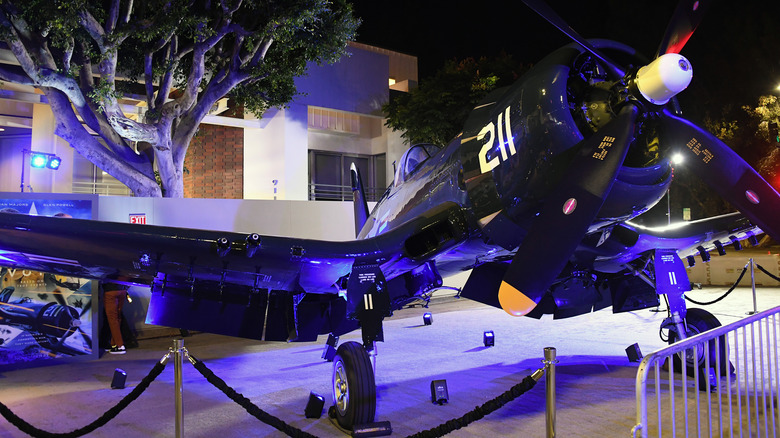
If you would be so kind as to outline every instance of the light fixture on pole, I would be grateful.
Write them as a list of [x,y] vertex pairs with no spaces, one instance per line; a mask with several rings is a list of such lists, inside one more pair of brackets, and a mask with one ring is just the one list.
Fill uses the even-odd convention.
[[25,170],[27,166],[26,158],[29,153],[30,156],[29,165],[33,168],[47,168],[53,170],[58,170],[62,162],[61,158],[55,154],[43,152],[34,151],[27,149],[22,149],[22,166],[20,188],[22,193],[24,191],[25,175]]
[[[684,156],[678,152],[673,154],[671,158],[672,170],[672,176],[674,171],[674,165],[681,164],[684,160]],[[670,199],[671,195],[671,184],[667,189],[667,213],[668,225],[671,225],[671,203]]]

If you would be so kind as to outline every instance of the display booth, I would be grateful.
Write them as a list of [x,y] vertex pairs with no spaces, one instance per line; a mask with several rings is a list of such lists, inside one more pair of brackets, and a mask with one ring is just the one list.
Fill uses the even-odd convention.
[[[97,331],[97,282],[89,279],[65,276],[4,265],[2,242],[0,242],[0,370],[47,364],[63,360],[94,359],[98,358]],[[96,216],[98,197],[93,195],[6,193],[0,192],[0,212],[91,219]],[[31,261],[35,262],[36,254],[25,254]]]

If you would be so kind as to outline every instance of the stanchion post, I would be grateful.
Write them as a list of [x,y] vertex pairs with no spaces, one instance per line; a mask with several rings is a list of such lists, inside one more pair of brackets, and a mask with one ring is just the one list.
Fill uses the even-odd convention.
[[182,380],[184,340],[180,338],[174,339],[173,353],[174,361],[175,399],[175,438],[183,438],[183,411],[182,388]]
[[747,312],[748,315],[757,314],[757,300],[756,296],[755,273],[755,266],[754,259],[750,257],[749,262],[751,277],[751,282],[753,302],[753,312]]
[[547,438],[551,438],[555,437],[556,407],[556,386],[555,365],[557,362],[556,355],[557,357],[556,349],[552,347],[546,347],[544,350],[544,358],[546,381],[546,434]]

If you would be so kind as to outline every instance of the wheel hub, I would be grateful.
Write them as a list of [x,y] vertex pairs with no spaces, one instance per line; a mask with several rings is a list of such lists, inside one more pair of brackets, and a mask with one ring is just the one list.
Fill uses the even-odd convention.
[[340,361],[334,365],[333,390],[333,396],[335,405],[341,415],[345,415],[346,412],[349,405],[349,390],[346,372],[343,363]]

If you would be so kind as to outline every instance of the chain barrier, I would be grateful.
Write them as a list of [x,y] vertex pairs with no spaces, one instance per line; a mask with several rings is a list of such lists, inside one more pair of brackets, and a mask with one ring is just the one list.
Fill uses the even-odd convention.
[[16,415],[5,405],[0,402],[0,413],[3,417],[20,430],[31,436],[38,438],[69,437],[79,437],[87,434],[106,424],[117,415],[132,402],[137,399],[160,374],[164,369],[170,356],[169,352],[159,361],[155,365],[150,372],[131,392],[95,421],[81,428],[70,432],[62,433],[49,432],[35,427],[30,424]]
[[[105,425],[142,394],[161,373],[174,352],[172,348],[161,360],[157,362],[148,375],[124,398],[95,421],[79,429],[65,433],[55,433],[36,428],[16,415],[4,404],[0,403],[0,414],[21,431],[36,438],[67,438],[83,436]],[[545,374],[545,370],[550,368],[551,363],[544,361],[545,365],[502,394],[458,418],[450,420],[438,426],[409,436],[409,438],[431,438],[440,437],[458,429],[465,427],[502,407],[533,388],[539,379]],[[317,438],[316,436],[290,425],[266,412],[229,386],[202,362],[190,354],[186,348],[182,348],[184,355],[193,366],[206,380],[247,411],[252,416],[293,438]]]
[[780,282],[780,277],[778,277],[774,275],[769,272],[764,268],[760,265],[756,264],[756,267],[760,270],[765,274],[776,281]]
[[714,304],[722,300],[732,293],[741,281],[745,274],[747,270],[747,266],[745,266],[741,272],[738,278],[735,283],[731,286],[729,290],[720,297],[712,301],[706,302],[700,302],[693,299],[684,294],[684,297],[686,300],[695,304],[704,306]]
[[408,436],[407,438],[437,438],[445,435],[455,430],[468,426],[469,424],[479,420],[532,389],[544,373],[544,367],[530,375],[525,377],[522,381],[494,399],[476,407],[471,411],[458,418],[450,420],[436,427]]
[[229,398],[241,406],[251,415],[263,422],[292,437],[296,437],[316,438],[315,436],[292,426],[264,411],[240,393],[236,391],[213,373],[204,363],[188,353],[185,348],[185,355],[196,370],[200,372],[206,380],[220,390]]

